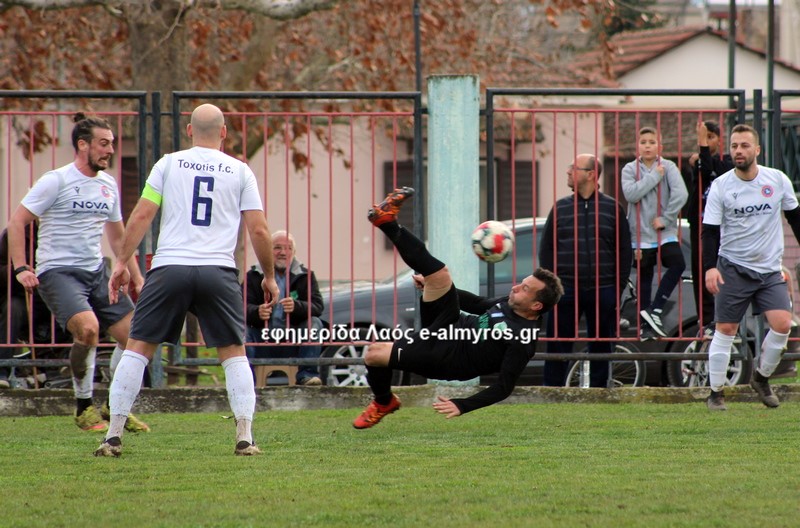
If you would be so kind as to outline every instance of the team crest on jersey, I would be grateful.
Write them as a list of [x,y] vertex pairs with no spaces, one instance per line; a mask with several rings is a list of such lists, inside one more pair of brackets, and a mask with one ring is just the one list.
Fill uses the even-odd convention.
[[111,193],[108,187],[104,185],[102,185],[100,189],[100,191],[103,197],[106,198],[110,198],[111,194]]
[[774,190],[771,185],[763,185],[761,189],[762,196],[769,198],[773,196],[774,192]]

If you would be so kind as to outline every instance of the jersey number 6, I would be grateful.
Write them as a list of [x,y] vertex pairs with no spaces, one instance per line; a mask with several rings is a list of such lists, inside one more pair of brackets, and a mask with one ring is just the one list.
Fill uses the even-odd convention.
[[[205,183],[206,192],[213,192],[214,188],[214,178],[207,176],[196,176],[194,180],[194,185],[192,203],[192,207],[191,224],[198,226],[207,227],[211,225],[211,217],[213,201],[210,197],[200,196],[201,185]],[[198,215],[201,204],[203,206],[202,211],[202,216]]]

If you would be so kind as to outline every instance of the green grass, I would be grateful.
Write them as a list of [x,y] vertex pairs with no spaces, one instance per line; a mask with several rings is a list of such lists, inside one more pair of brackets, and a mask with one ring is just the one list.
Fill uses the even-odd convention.
[[369,431],[355,431],[350,424],[358,410],[276,412],[258,413],[254,430],[265,455],[251,458],[233,457],[234,423],[212,414],[155,414],[143,416],[153,428],[153,434],[126,435],[121,459],[99,459],[92,456],[101,436],[77,431],[69,417],[0,418],[0,459],[4,468],[0,475],[0,526],[339,526],[436,527],[459,526],[795,526],[799,515],[800,486],[794,469],[800,405],[790,402],[773,411],[753,403],[729,403],[729,412],[710,414],[703,405],[580,404],[500,405],[447,421],[427,408],[405,408]]

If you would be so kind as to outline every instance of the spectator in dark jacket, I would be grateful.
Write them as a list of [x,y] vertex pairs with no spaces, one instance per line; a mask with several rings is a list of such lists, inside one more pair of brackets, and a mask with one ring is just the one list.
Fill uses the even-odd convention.
[[[25,298],[25,288],[14,278],[13,265],[9,271],[8,241],[7,230],[3,230],[0,240],[0,344],[11,344],[31,341],[30,333],[31,329],[28,323],[28,310]],[[33,319],[33,343],[51,343],[51,313],[39,295],[38,290],[34,290],[31,299]],[[38,224],[32,223],[25,231],[25,245],[27,262],[35,262],[31,255],[35,254],[38,240]],[[0,389],[9,387],[10,368],[0,366]],[[0,359],[10,359],[21,350],[14,348],[0,347]],[[57,348],[53,350],[37,349],[39,359],[48,354],[64,358],[63,349]],[[70,341],[69,336],[56,325],[56,336],[54,342],[63,343]],[[9,280],[10,277],[10,297],[8,296]]]
[[[322,298],[315,274],[295,258],[295,239],[285,231],[278,231],[272,234],[275,278],[282,296],[273,307],[266,302],[260,285],[264,275],[255,267],[247,273],[247,307],[246,314],[248,342],[276,342],[272,337],[288,334],[287,329],[293,329],[298,331],[280,341],[288,342],[313,341],[314,345],[294,346],[247,346],[248,358],[282,358],[286,357],[319,358],[322,346],[316,337],[323,324],[319,318],[324,308]],[[299,367],[296,382],[302,385],[322,385],[317,365]],[[299,339],[305,333],[306,339]]]
[[706,289],[702,271],[701,245],[701,233],[702,217],[707,195],[712,182],[718,177],[734,168],[733,160],[729,154],[720,151],[720,130],[717,122],[700,120],[696,125],[699,153],[695,153],[690,157],[689,162],[692,169],[692,178],[689,190],[689,206],[687,218],[690,224],[691,262],[695,303],[701,326],[707,326],[714,321],[714,296]]
[[[573,341],[566,341],[578,337],[578,320],[585,313],[587,324],[587,337],[609,338],[616,335],[619,300],[630,272],[632,253],[629,227],[624,211],[616,201],[598,190],[598,183],[602,170],[598,160],[592,154],[579,154],[567,169],[568,185],[575,193],[558,200],[548,215],[539,252],[540,266],[553,270],[563,283],[564,295],[548,317],[547,336],[566,339],[548,342],[548,352],[572,353]],[[566,383],[567,363],[562,361],[546,361],[544,368],[544,386],[562,386]],[[591,361],[590,366],[590,387],[609,387],[609,361]],[[615,349],[612,341],[597,341],[589,343],[589,352],[610,354]]]

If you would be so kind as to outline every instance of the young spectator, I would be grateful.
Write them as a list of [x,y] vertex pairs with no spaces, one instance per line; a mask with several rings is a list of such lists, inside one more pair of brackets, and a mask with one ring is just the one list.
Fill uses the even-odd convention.
[[692,171],[692,178],[689,193],[688,221],[690,225],[691,265],[696,312],[700,321],[701,328],[710,325],[714,320],[714,297],[705,286],[702,270],[701,243],[701,228],[706,198],[712,182],[718,177],[735,168],[730,154],[720,152],[720,129],[716,122],[699,120],[696,127],[699,153],[693,153],[689,160]]
[[[685,262],[678,240],[678,216],[688,197],[686,186],[676,165],[660,156],[660,142],[656,129],[645,127],[639,130],[637,144],[638,158],[623,167],[621,178],[622,191],[628,203],[628,220],[631,232],[632,245],[638,265],[640,315],[655,333],[663,337],[667,336],[661,320],[661,315],[663,307],[680,280],[685,267]],[[651,301],[651,285],[658,256],[666,270],[660,281],[655,297]]]

